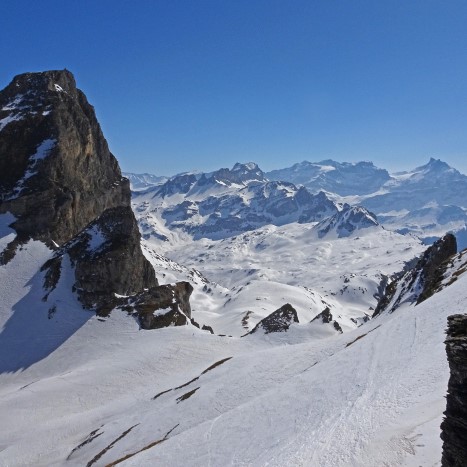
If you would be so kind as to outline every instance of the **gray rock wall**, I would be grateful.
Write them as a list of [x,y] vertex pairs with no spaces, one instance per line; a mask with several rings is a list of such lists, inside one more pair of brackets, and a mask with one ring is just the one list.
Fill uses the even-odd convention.
[[[159,287],[153,268],[141,251],[139,230],[131,206],[131,194],[128,180],[123,178],[117,161],[109,150],[93,108],[76,85],[73,75],[67,70],[20,74],[0,93],[0,213],[11,212],[17,219],[11,225],[18,235],[0,254],[0,264],[11,261],[18,246],[31,238],[42,241],[56,250],[55,255],[41,268],[45,273],[44,302],[57,285],[62,271],[63,255],[69,255],[76,279],[73,288],[84,308],[91,309],[104,316],[122,303],[122,297],[128,297],[127,302],[136,303],[149,312],[165,307],[169,294],[174,310],[182,310],[182,316],[172,324],[186,324],[185,314],[190,317],[189,299],[192,288],[181,285]],[[160,326],[150,325],[138,314],[142,327],[161,327],[165,322],[159,322]]]
[[447,337],[445,342],[447,355],[450,369],[450,377],[448,385],[447,405],[445,413],[445,418],[441,425],[442,432],[441,435],[443,442],[442,467],[463,467],[467,466],[467,315],[456,314],[448,317],[448,322]]

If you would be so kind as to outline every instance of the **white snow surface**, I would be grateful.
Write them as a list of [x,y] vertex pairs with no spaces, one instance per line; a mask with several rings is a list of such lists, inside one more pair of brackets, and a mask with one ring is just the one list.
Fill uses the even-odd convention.
[[8,115],[2,119],[0,119],[0,131],[1,131],[11,122],[20,120],[24,118],[21,114],[13,114],[15,113]]
[[[441,446],[439,427],[444,409],[448,372],[443,340],[447,315],[463,310],[467,294],[467,274],[459,274],[456,281],[417,307],[407,306],[373,320],[352,331],[334,337],[319,336],[317,326],[293,325],[287,333],[228,338],[211,335],[190,326],[143,332],[127,314],[115,311],[104,322],[84,310],[69,292],[71,266],[65,262],[57,289],[47,303],[40,301],[42,275],[37,269],[52,253],[40,242],[29,242],[7,266],[2,266],[2,330],[0,336],[0,465],[25,466],[95,465],[100,467],[121,460],[121,466],[225,466],[229,465],[276,466],[440,466]],[[46,313],[52,302],[57,307],[50,320]],[[214,363],[231,358],[206,372]]]
[[43,141],[36,147],[36,152],[29,157],[28,166],[22,178],[18,180],[15,186],[12,191],[13,193],[9,199],[17,198],[21,193],[24,187],[26,180],[37,174],[38,162],[42,160],[48,156],[53,148],[55,147],[57,140],[49,138]]
[[320,239],[316,228],[309,224],[293,223],[279,227],[271,225],[222,240],[201,239],[196,241],[190,241],[174,232],[166,232],[171,241],[159,241],[153,237],[143,241],[143,251],[155,267],[160,283],[168,283],[180,280],[190,280],[195,290],[190,300],[192,307],[192,315],[198,323],[212,326],[216,333],[239,336],[251,330],[262,319],[286,303],[290,303],[297,311],[300,323],[307,323],[328,306],[344,331],[356,328],[365,317],[372,314],[377,302],[376,294],[383,276],[389,276],[403,269],[404,264],[420,254],[426,248],[413,237],[400,235],[377,226],[357,231],[345,238],[327,237]]
[[[13,259],[0,269],[0,466],[105,466],[109,465],[136,466],[359,466],[440,466],[441,453],[440,428],[449,374],[444,345],[447,315],[463,311],[467,295],[466,255],[455,257],[444,280],[445,289],[416,307],[406,303],[395,311],[368,321],[377,302],[378,284],[425,250],[417,238],[388,231],[378,225],[354,231],[345,237],[319,235],[319,225],[293,223],[270,225],[219,240],[204,238],[195,240],[182,230],[170,229],[152,205],[149,190],[134,206],[143,235],[143,252],[154,266],[161,284],[187,279],[195,287],[191,300],[193,317],[198,323],[213,326],[214,336],[191,325],[150,331],[141,330],[134,318],[117,309],[104,319],[84,310],[72,292],[75,271],[67,255],[63,259],[57,288],[44,291],[44,272],[39,269],[54,253],[41,243],[33,240],[19,247]],[[300,322],[292,324],[287,332],[246,335],[258,322],[287,302],[295,306]],[[13,239],[16,233],[8,226],[16,219],[9,213],[0,215],[0,251]],[[339,335],[331,324],[311,320],[327,306],[345,333]],[[102,231],[89,230],[89,249],[99,248],[103,240]],[[235,185],[215,190],[236,191]]]

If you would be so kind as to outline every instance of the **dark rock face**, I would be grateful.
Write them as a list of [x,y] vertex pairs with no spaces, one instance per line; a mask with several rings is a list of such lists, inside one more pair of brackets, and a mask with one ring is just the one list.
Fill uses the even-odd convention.
[[255,333],[261,329],[267,334],[275,332],[283,332],[287,331],[292,323],[297,323],[299,322],[296,310],[289,304],[287,303],[280,308],[269,315],[258,323],[255,327],[249,334]]
[[141,253],[140,244],[140,236],[135,219],[130,207],[119,207],[108,209],[76,236],[57,251],[52,259],[45,264],[42,269],[46,271],[46,288],[49,294],[57,283],[64,255],[68,254],[75,271],[75,281],[74,288],[78,293],[79,298],[85,308],[95,308],[100,315],[106,315],[117,305],[118,301],[115,295],[133,295],[144,289],[156,286],[157,282],[154,271],[151,265]]
[[373,315],[376,316],[385,310],[394,311],[401,303],[406,302],[414,303],[418,304],[425,300],[438,291],[446,269],[447,264],[447,260],[457,252],[457,245],[455,236],[451,234],[447,234],[438,240],[426,250],[424,254],[417,260],[415,264],[411,263],[390,282],[386,288],[385,292],[378,304]]
[[3,123],[0,132],[0,213],[9,211],[18,218],[12,226],[20,237],[34,238],[47,242],[54,241],[60,245],[66,242],[107,209],[120,206],[129,206],[131,196],[127,179],[122,178],[116,159],[110,152],[93,109],[82,92],[76,88],[74,77],[68,70],[18,75],[0,94],[0,119]]
[[331,324],[337,332],[342,333],[343,333],[343,331],[340,325],[337,321],[333,319],[333,316],[328,306],[323,311],[316,316],[311,322],[315,322],[316,321],[321,322],[325,324]]
[[[65,256],[69,258],[75,277],[73,288],[84,308],[93,309],[101,316],[106,316],[114,307],[125,306],[128,311],[135,309],[142,327],[149,328],[185,324],[191,312],[189,302],[192,287],[184,283],[159,287],[153,268],[141,251],[139,230],[130,203],[131,194],[128,180],[122,177],[117,161],[110,152],[93,109],[82,92],[77,89],[73,75],[67,70],[20,74],[0,94],[0,213],[10,212],[17,218],[11,225],[18,235],[0,255],[0,261],[7,262],[13,258],[17,247],[31,238],[42,241],[52,248],[58,248],[54,255],[42,268],[45,273],[45,301],[60,279]],[[155,317],[154,311],[169,307],[173,315],[166,314]]]
[[467,465],[467,315],[456,314],[448,317],[448,324],[446,344],[446,351],[449,363],[450,371],[450,377],[448,385],[447,405],[445,413],[445,418],[441,425],[442,432],[441,435],[443,442],[442,467],[463,467]]
[[446,260],[457,253],[457,244],[456,237],[452,234],[446,234],[444,237],[434,243],[424,254],[419,263],[419,265],[423,271],[423,289],[417,300],[417,304],[420,303],[428,298],[436,292],[437,287],[442,279],[444,270],[440,267]]
[[191,317],[191,308],[189,302],[189,298],[194,288],[187,282],[181,282],[174,285],[163,285],[158,287],[154,287],[139,294],[135,297],[130,298],[128,302],[135,310],[140,324],[143,329],[155,329],[164,327],[186,325]]

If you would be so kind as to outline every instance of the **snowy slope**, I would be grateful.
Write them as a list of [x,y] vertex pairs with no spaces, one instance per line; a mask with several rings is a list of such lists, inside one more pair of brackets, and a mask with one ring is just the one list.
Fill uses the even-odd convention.
[[352,232],[349,236],[341,238],[331,230],[325,237],[320,237],[320,225],[293,223],[279,227],[272,225],[221,240],[200,239],[196,241],[161,242],[153,238],[142,242],[146,256],[160,273],[158,277],[161,283],[188,280],[195,288],[191,300],[193,317],[200,323],[212,326],[216,333],[238,336],[250,330],[263,318],[288,302],[297,310],[300,322],[308,322],[328,306],[344,331],[354,328],[371,316],[379,298],[381,281],[403,268],[405,264],[423,251],[424,247],[414,238],[397,234],[376,225]]
[[[462,310],[466,299],[467,279],[463,258],[453,261],[450,284],[445,289],[416,307],[409,306],[381,316],[350,332],[327,338],[313,323],[294,324],[287,333],[232,338],[213,336],[190,326],[152,331],[139,330],[136,322],[115,311],[105,322],[81,310],[71,300],[62,308],[83,321],[72,330],[53,326],[50,333],[36,332],[35,345],[47,345],[50,338],[61,337],[62,343],[19,371],[2,371],[0,375],[0,465],[115,465],[130,466],[153,465],[215,466],[236,465],[316,466],[438,465],[441,454],[439,426],[444,408],[448,374],[443,341],[447,315]],[[49,255],[44,247],[29,245],[14,258],[15,264],[8,272],[10,283],[25,284],[21,292],[2,287],[2,295],[8,303],[34,294],[34,278],[37,274],[29,257],[36,254],[37,264]],[[17,334],[17,348],[28,347],[31,335]],[[60,307],[51,322],[68,323],[71,315],[60,313]],[[1,311],[11,322],[11,309],[6,304]],[[17,357],[2,352],[3,361],[10,363]],[[13,318],[18,311],[13,303]],[[46,310],[35,310],[43,316]]]

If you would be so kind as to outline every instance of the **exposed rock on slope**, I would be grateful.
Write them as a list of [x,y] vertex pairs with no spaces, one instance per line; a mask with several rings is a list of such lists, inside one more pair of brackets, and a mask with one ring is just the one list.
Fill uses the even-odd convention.
[[261,320],[249,334],[253,334],[259,331],[259,330],[263,330],[264,334],[267,334],[275,332],[284,332],[288,330],[291,324],[299,322],[297,312],[291,305],[287,303],[280,308],[269,315],[265,318]]
[[462,467],[467,465],[467,351],[467,315],[456,314],[448,317],[448,324],[446,344],[446,350],[451,374],[448,385],[447,406],[445,414],[445,418],[441,426],[442,431],[441,436],[444,442],[443,446],[442,467]]
[[323,311],[316,316],[311,322],[320,322],[324,324],[331,324],[337,332],[342,333],[343,333],[342,329],[339,323],[335,320],[334,319],[329,307],[326,307]]
[[[0,262],[5,263],[12,259],[18,246],[30,239],[40,240],[52,248],[59,248],[54,255],[42,268],[45,273],[45,302],[59,281],[64,255],[68,255],[75,274],[74,290],[85,308],[94,309],[102,316],[119,304],[118,296],[134,296],[133,301],[141,305],[149,289],[152,298],[146,303],[146,307],[159,308],[154,297],[164,294],[155,291],[158,283],[151,265],[142,254],[138,227],[130,205],[130,192],[128,180],[122,177],[117,161],[110,152],[92,107],[82,92],[77,89],[73,75],[68,70],[20,74],[0,94],[0,213],[10,212],[16,219],[11,225],[18,235],[0,254]],[[173,292],[173,301],[189,314],[189,305],[185,306],[191,291],[182,285],[186,295]]]
[[46,263],[43,268],[46,272],[46,286],[49,293],[54,287],[59,277],[63,256],[68,254],[75,269],[75,282],[74,286],[84,307],[97,309],[100,315],[106,314],[119,303],[115,295],[133,295],[143,290],[157,285],[154,269],[142,254],[140,246],[140,237],[135,218],[130,207],[121,207],[108,209],[76,236],[57,251],[51,260]]
[[457,253],[457,245],[455,236],[447,233],[444,237],[437,241],[425,251],[425,253],[417,260],[415,264],[411,263],[391,282],[389,283],[383,296],[380,300],[376,308],[373,317],[386,310],[393,311],[404,302],[416,303],[418,304],[428,298],[439,289],[447,264],[447,260]]

